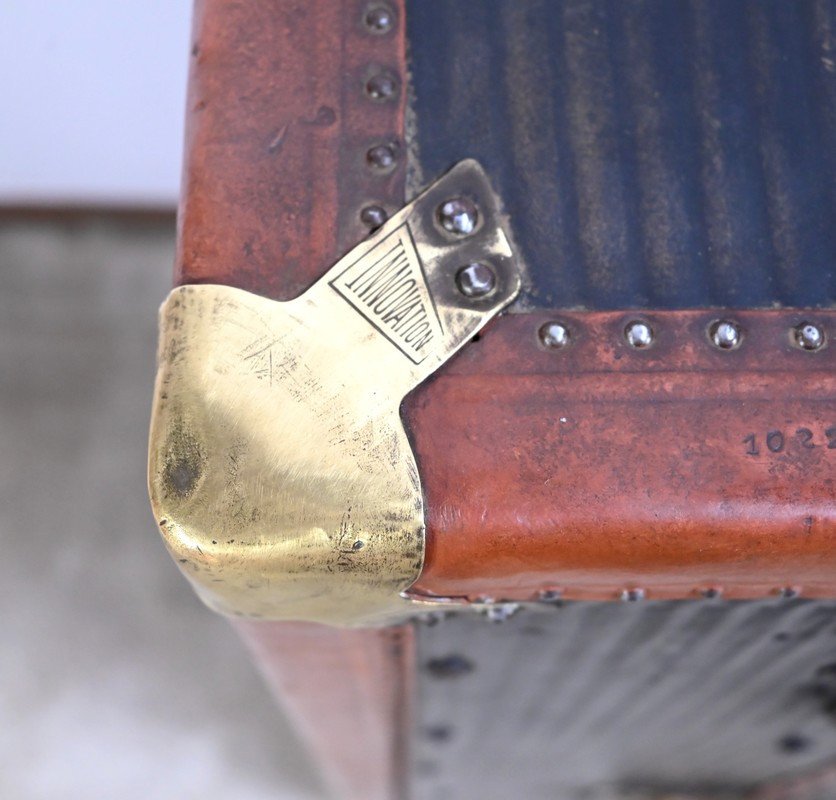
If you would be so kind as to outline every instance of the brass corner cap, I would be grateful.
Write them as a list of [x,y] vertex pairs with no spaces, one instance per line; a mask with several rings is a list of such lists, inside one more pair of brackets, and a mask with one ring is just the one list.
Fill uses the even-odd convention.
[[[410,612],[401,594],[419,577],[424,557],[424,509],[418,469],[398,412],[403,396],[447,360],[518,293],[520,281],[495,198],[480,167],[470,160],[455,168],[340,261],[300,298],[281,303],[226,286],[202,285],[176,288],[161,307],[159,356],[149,448],[149,491],[154,512],[169,551],[205,602],[220,612],[255,618],[305,620],[344,625],[385,623]],[[465,198],[478,215],[468,233],[451,230],[439,209],[450,199]],[[482,271],[462,277],[464,268],[476,264]]]

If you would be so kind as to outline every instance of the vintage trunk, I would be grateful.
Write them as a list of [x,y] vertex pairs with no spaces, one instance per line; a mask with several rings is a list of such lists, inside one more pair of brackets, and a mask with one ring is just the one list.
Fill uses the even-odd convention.
[[297,297],[403,204],[461,160],[478,159],[504,205],[523,282],[517,301],[408,397],[401,408],[423,489],[426,538],[421,573],[409,589],[415,619],[380,628],[236,619],[235,624],[343,798],[415,798],[825,798],[836,793],[836,355],[828,340],[836,336],[836,2],[529,0],[380,0],[196,0],[176,284],[225,284],[278,301]]

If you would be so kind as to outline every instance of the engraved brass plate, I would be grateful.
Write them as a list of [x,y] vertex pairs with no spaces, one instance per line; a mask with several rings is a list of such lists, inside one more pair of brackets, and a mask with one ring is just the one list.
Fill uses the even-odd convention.
[[[398,412],[403,397],[461,348],[518,293],[520,280],[494,195],[478,163],[464,161],[344,257],[301,297],[281,303],[226,286],[198,285],[175,288],[161,308],[159,358],[150,440],[149,481],[152,506],[168,548],[203,600],[217,611],[256,618],[306,620],[345,625],[385,623],[410,613],[410,602],[401,595],[418,577],[424,559],[424,511],[419,473]],[[444,229],[436,210],[450,197],[466,197],[479,208],[475,230],[461,237]],[[479,262],[495,275],[495,288],[480,296],[466,296],[455,278],[463,266]]]

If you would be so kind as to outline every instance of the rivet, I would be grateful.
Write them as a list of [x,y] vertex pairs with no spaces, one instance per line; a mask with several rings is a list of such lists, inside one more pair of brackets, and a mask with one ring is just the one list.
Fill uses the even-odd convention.
[[365,15],[364,22],[369,31],[376,34],[382,34],[388,32],[393,27],[394,17],[392,10],[388,6],[380,5],[369,9]]
[[649,347],[653,343],[654,337],[653,331],[649,324],[640,320],[636,320],[629,323],[626,327],[624,333],[626,339],[629,345],[637,349],[643,349]]
[[396,96],[399,86],[398,80],[391,72],[381,72],[368,79],[365,87],[367,95],[372,99],[381,101],[390,100]]
[[537,598],[539,602],[546,603],[557,604],[561,603],[562,593],[559,589],[548,589],[539,591]]
[[626,589],[622,592],[621,597],[622,600],[628,602],[634,602],[642,600],[645,598],[645,591],[640,588],[633,588],[631,589]]
[[439,223],[443,229],[458,236],[467,236],[474,232],[477,226],[479,217],[478,209],[474,202],[465,197],[455,197],[447,200],[438,207],[436,214]]
[[378,205],[370,205],[363,208],[360,214],[360,219],[371,231],[375,231],[383,225],[388,218],[388,214],[384,208]]
[[709,336],[712,343],[718,348],[724,350],[731,350],[736,349],[740,345],[742,337],[742,333],[739,325],[733,321],[727,320],[717,320],[710,325],[709,332]]
[[483,613],[488,620],[495,623],[504,622],[520,610],[520,605],[517,603],[509,603],[511,602],[492,605],[486,608]]
[[538,333],[541,343],[546,347],[550,349],[560,349],[565,347],[570,344],[571,338],[570,330],[565,324],[555,321],[550,321],[541,326]]
[[394,146],[387,144],[382,144],[371,147],[366,154],[367,163],[374,168],[380,170],[385,170],[393,166],[396,160],[396,152]]
[[456,275],[456,283],[460,292],[468,298],[480,298],[489,295],[496,288],[496,274],[490,266],[481,262],[474,262],[459,269]]
[[815,351],[820,349],[825,343],[825,335],[823,329],[814,323],[807,322],[803,322],[794,328],[793,333],[794,342],[802,349],[809,351]]
[[433,677],[438,678],[454,678],[461,677],[473,671],[474,667],[470,661],[462,656],[456,655],[449,655],[441,657],[433,658],[428,661],[425,666],[426,671]]

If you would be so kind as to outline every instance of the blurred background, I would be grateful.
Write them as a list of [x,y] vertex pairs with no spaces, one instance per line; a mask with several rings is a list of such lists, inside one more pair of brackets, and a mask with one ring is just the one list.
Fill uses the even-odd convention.
[[4,800],[206,798],[320,798],[324,796],[307,756],[272,701],[231,628],[199,603],[165,552],[148,506],[145,484],[146,439],[153,377],[157,308],[170,287],[180,172],[191,0],[78,0],[72,4],[35,0],[0,0],[0,232],[0,718],[0,797]]

